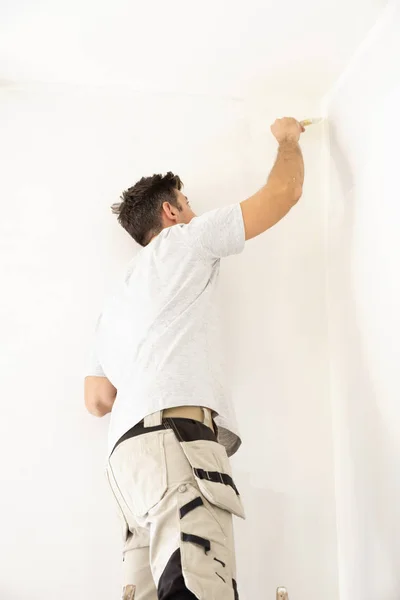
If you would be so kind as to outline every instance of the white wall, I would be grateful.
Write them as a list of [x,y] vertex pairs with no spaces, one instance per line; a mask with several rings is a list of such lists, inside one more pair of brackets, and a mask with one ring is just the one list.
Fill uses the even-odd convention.
[[[234,396],[244,435],[244,444],[234,461],[247,508],[247,521],[238,523],[239,581],[247,582],[241,593],[243,598],[274,597],[274,586],[287,585],[291,597],[320,600],[322,588],[326,599],[337,599],[337,569],[331,421],[328,401],[327,340],[323,215],[323,142],[320,129],[311,127],[303,137],[302,144],[306,169],[304,195],[297,207],[274,229],[250,243],[241,257],[233,259],[226,274],[226,288],[231,298],[227,320],[231,329],[233,353],[231,370]],[[247,175],[249,187],[261,185],[273,161],[276,149],[268,134],[268,123],[277,116],[295,114],[301,116],[318,114],[319,106],[315,99],[303,96],[268,96],[265,90],[260,96],[246,101],[245,111],[250,133],[247,154]]]
[[[315,114],[315,102],[306,98],[268,98],[264,103],[198,96],[147,95],[95,87],[32,86],[19,89],[4,89],[0,96],[2,191],[3,295],[1,329],[6,351],[2,353],[2,414],[0,436],[2,463],[0,597],[5,600],[95,599],[106,600],[119,597],[119,537],[102,473],[105,455],[107,420],[96,420],[85,414],[82,396],[82,379],[93,327],[105,294],[135,248],[108,210],[122,189],[144,174],[171,169],[181,174],[193,205],[200,211],[245,198],[264,183],[276,150],[268,131],[269,122],[279,113]],[[226,333],[227,363],[245,442],[235,461],[238,483],[247,506],[248,521],[237,525],[239,580],[242,598],[273,598],[276,585],[288,585],[294,598],[320,599],[323,586],[325,600],[337,598],[336,540],[331,432],[327,382],[327,336],[325,308],[321,139],[317,129],[308,131],[303,141],[307,172],[304,198],[287,219],[271,232],[249,244],[243,256],[226,260],[222,278],[223,327]]]
[[334,425],[338,526],[340,587],[340,599],[391,600],[400,596],[400,479],[399,406],[400,318],[399,155],[400,127],[398,113],[400,102],[400,9],[393,1],[327,100],[330,129],[330,198],[327,217],[328,247],[328,291],[333,421]]

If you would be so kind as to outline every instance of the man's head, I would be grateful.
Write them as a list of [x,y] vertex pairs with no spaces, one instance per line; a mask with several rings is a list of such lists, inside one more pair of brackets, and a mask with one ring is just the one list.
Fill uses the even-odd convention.
[[118,215],[118,221],[135,240],[139,245],[146,246],[163,229],[181,223],[188,224],[195,215],[190,207],[187,197],[181,191],[183,184],[179,177],[169,171],[165,176],[158,174],[148,177],[144,177],[132,187],[123,192],[120,203],[114,204],[112,208],[113,212]]

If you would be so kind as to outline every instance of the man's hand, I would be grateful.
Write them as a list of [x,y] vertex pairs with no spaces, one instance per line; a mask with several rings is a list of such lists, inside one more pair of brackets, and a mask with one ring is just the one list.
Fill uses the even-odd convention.
[[86,408],[93,416],[101,417],[111,412],[116,396],[117,390],[106,377],[92,376],[85,377],[84,395]]
[[271,131],[272,133],[279,143],[286,141],[298,142],[300,138],[301,133],[305,132],[305,128],[294,118],[284,117],[286,118],[277,119],[271,127]]

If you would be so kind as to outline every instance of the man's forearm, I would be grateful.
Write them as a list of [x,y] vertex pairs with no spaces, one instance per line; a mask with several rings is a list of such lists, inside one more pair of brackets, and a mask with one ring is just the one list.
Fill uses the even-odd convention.
[[292,118],[277,119],[271,127],[272,132],[279,144],[278,155],[265,185],[251,197],[241,203],[242,212],[245,229],[245,240],[250,239],[259,235],[280,221],[291,209],[301,197],[304,178],[304,166],[302,154],[298,142],[301,134],[305,129],[299,122]]
[[297,202],[301,194],[304,178],[304,163],[302,153],[299,145],[297,141],[290,139],[285,139],[280,142],[276,160],[268,178],[266,186],[273,195],[277,195],[284,194],[290,198],[293,197],[293,203]]

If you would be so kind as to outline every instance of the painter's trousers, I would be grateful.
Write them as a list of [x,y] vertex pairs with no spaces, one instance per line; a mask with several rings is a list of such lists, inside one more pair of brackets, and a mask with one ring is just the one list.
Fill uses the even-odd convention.
[[218,443],[213,428],[210,410],[204,409],[205,422],[180,418],[162,419],[162,411],[149,416],[129,432],[130,437],[119,442],[108,461],[107,474],[123,526],[124,587],[123,600],[195,600],[238,600],[232,518],[232,513],[244,518],[241,499],[232,478],[230,464],[224,447]]

